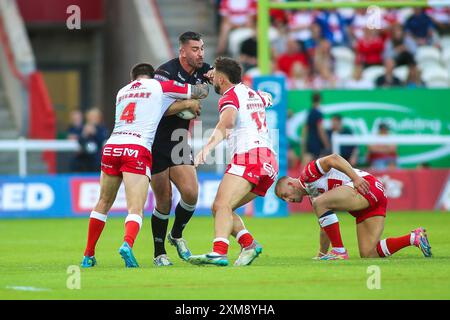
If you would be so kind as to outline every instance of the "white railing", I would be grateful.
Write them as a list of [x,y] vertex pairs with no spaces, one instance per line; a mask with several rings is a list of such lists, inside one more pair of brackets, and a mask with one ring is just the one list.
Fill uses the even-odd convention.
[[[20,139],[8,140],[0,140],[0,152],[18,152],[18,164],[19,176],[24,177],[28,174],[27,162],[27,153],[33,151],[41,152],[45,151],[68,152],[75,152],[80,150],[80,144],[75,140],[28,140],[24,138],[18,138]],[[194,152],[198,152],[203,145],[202,139],[189,139],[190,143]],[[223,172],[226,164],[216,163],[216,172]],[[217,148],[223,147],[221,144]]]
[[398,159],[398,164],[403,164],[416,163],[428,161],[449,155],[450,155],[450,136],[442,135],[432,135],[428,134],[418,135],[389,135],[385,136],[379,135],[350,135],[332,134],[332,153],[339,153],[340,147],[343,145],[375,145],[379,144],[390,145],[438,145],[442,146],[437,149],[412,156],[405,156]]
[[34,151],[45,151],[74,152],[78,151],[80,147],[77,141],[73,140],[29,140],[22,138],[12,140],[0,140],[0,152],[18,152],[19,176],[24,177],[27,175],[27,152]]

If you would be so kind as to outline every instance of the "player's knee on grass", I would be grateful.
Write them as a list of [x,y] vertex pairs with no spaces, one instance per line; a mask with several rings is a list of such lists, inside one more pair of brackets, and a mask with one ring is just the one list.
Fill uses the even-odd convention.
[[368,250],[360,250],[360,257],[363,258],[378,258],[379,256],[375,248]]

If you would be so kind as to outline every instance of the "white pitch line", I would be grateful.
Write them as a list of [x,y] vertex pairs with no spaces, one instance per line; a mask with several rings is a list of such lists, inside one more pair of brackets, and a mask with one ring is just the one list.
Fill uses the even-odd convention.
[[25,291],[38,292],[47,291],[51,291],[51,289],[44,288],[40,288],[25,286],[6,286],[6,289],[8,289],[20,291]]

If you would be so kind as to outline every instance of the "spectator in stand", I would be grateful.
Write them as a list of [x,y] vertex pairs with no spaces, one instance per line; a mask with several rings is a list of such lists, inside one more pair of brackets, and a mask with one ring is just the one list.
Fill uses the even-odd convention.
[[404,65],[410,65],[411,63],[415,63],[414,55],[415,55],[417,48],[415,41],[409,36],[405,35],[403,28],[400,24],[396,24],[392,26],[391,38],[386,41],[385,47],[383,55],[384,60],[389,59],[394,59],[397,66]]
[[412,62],[409,66],[408,71],[408,76],[405,85],[408,88],[421,88],[425,87],[425,83],[421,80],[421,76],[420,71],[416,64]]
[[231,30],[236,28],[245,27],[252,28],[254,24],[254,20],[256,15],[256,0],[222,0],[220,7],[220,14],[222,17],[219,36],[217,49],[216,54],[218,55],[222,55],[226,52],[227,48],[228,37]]
[[327,39],[333,46],[338,45],[348,45],[349,43],[347,33],[347,21],[335,10],[325,10],[318,13],[315,18],[315,24],[319,26],[320,30],[320,34],[321,38]]
[[374,83],[365,79],[362,77],[363,67],[361,64],[356,64],[354,67],[353,74],[353,78],[348,80],[345,82],[343,87],[347,89],[373,89],[374,87]]
[[302,43],[304,48],[307,50],[313,47],[313,35],[311,30],[311,26],[314,22],[315,17],[315,13],[310,10],[298,10],[293,12],[289,15],[288,22],[289,30],[293,38],[298,41]]
[[374,65],[381,65],[383,61],[382,56],[384,48],[384,42],[379,34],[378,30],[374,29],[364,28],[364,36],[358,40],[355,47],[357,63],[363,64],[365,68],[366,67]]
[[313,65],[315,69],[315,70],[319,70],[321,66],[325,65],[329,68],[332,69],[333,63],[333,58],[331,54],[331,42],[324,38],[320,39],[315,49],[314,50],[313,61]]
[[325,88],[334,88],[337,80],[333,72],[333,59],[331,53],[331,44],[328,40],[323,38],[319,42],[315,50],[313,60],[315,76],[314,83],[313,87],[318,89]]
[[92,108],[86,112],[86,122],[83,128],[81,135],[78,140],[82,150],[79,160],[79,165],[76,171],[87,172],[95,172],[100,170],[101,152],[104,144],[108,137],[108,132],[102,121],[102,112],[97,108]]
[[[351,135],[354,133],[348,128],[343,126],[342,122],[342,118],[340,114],[335,114],[331,119],[331,129],[327,130],[327,134],[331,143],[332,134],[346,134]],[[350,146],[346,145],[341,147],[339,151],[339,155],[341,155],[345,159],[354,167],[357,165],[358,159],[359,150],[357,146]]]
[[288,88],[292,90],[293,89],[305,89],[310,88],[308,83],[308,79],[307,79],[309,71],[309,68],[299,62],[295,62],[292,66],[291,71],[287,79]]
[[414,8],[414,12],[412,16],[407,19],[405,25],[405,30],[407,34],[411,35],[417,44],[418,45],[432,45],[434,41],[433,40],[433,31],[434,25],[432,19],[428,16],[423,8]]
[[433,22],[436,27],[436,28],[440,35],[446,35],[450,34],[450,8],[448,7],[442,6],[440,7],[435,7],[427,9],[427,14],[429,15]]
[[318,74],[315,80],[316,82],[316,88],[325,89],[331,89],[336,88],[337,82],[337,78],[333,72],[331,65],[327,64],[323,64],[318,66],[317,70]]
[[351,39],[352,43],[356,44],[358,41],[364,37],[364,29],[367,28],[368,24],[368,16],[366,13],[366,9],[362,8],[357,8],[353,16],[349,21],[349,35]]
[[[69,126],[67,130],[67,139],[71,140],[78,141],[81,136],[84,124],[83,121],[83,113],[78,109],[70,112],[70,122]],[[80,171],[78,170],[80,159],[82,159],[82,153],[83,152],[79,151],[70,158],[69,163],[70,171],[75,172]]]
[[[378,145],[368,145],[368,154],[367,156],[369,165],[372,169],[379,170],[394,169],[397,165],[397,145],[386,145],[380,144]],[[379,136],[385,136],[389,135],[389,128],[387,124],[381,123],[379,126]],[[379,138],[382,140],[382,137]]]
[[380,76],[376,79],[376,86],[379,87],[385,87],[383,88],[392,87],[398,87],[402,86],[402,82],[393,74],[393,69],[394,71],[395,64],[394,60],[390,59],[386,59],[384,64],[385,68],[385,74]]
[[278,70],[282,72],[286,75],[290,75],[292,72],[292,66],[296,63],[300,63],[306,66],[308,65],[307,58],[305,54],[302,49],[301,44],[297,40],[293,39],[289,39],[287,45],[287,51],[283,54],[278,57],[277,62],[277,66]]
[[319,92],[314,92],[312,96],[312,108],[308,114],[306,122],[302,130],[301,150],[302,158],[302,164],[305,165],[311,161],[317,159],[322,155],[329,153],[330,149],[330,143],[323,125],[323,115],[320,110],[321,96]]
[[287,43],[290,37],[289,34],[289,29],[287,23],[288,19],[288,15],[286,10],[270,9],[271,23],[271,27],[269,30],[269,36],[271,49],[273,58],[277,59],[278,56],[286,52],[287,48]]
[[72,140],[78,140],[81,134],[83,126],[83,113],[78,109],[77,109],[70,112],[70,122],[69,126],[67,130],[67,139]]
[[245,40],[241,43],[240,51],[239,60],[242,65],[244,73],[253,68],[257,66],[257,44],[256,31],[253,36]]

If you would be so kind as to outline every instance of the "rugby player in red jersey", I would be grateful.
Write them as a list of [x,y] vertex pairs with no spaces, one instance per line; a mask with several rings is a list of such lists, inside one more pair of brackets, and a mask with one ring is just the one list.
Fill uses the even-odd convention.
[[[382,183],[369,173],[353,168],[345,159],[338,155],[333,154],[308,163],[298,179],[286,176],[279,179],[276,185],[275,192],[278,197],[289,202],[301,202],[304,196],[309,196],[315,213],[318,218],[321,229],[319,254],[316,258],[320,260],[329,260],[348,259],[349,257],[342,240],[336,211],[346,211],[356,218],[359,253],[362,258],[368,258],[387,257],[408,246],[416,246],[421,250],[425,257],[431,257],[431,250],[425,229],[420,227],[405,235],[400,237],[380,240],[382,235],[385,223],[387,200]],[[328,252],[331,241],[332,250]]]
[[114,130],[102,150],[100,186],[100,194],[99,199],[90,215],[88,233],[88,238],[83,260],[81,264],[82,267],[92,267],[96,265],[95,252],[95,247],[105,225],[107,215],[113,204],[122,181],[124,181],[128,214],[125,220],[125,231],[124,242],[118,251],[125,262],[125,267],[139,267],[132,251],[133,244],[142,225],[144,206],[147,198],[149,185],[151,177],[152,157],[151,150],[158,124],[163,116],[189,109],[198,115],[200,106],[198,102],[189,104],[182,101],[174,103],[174,99],[196,99],[205,98],[208,93],[208,85],[197,85],[183,84],[173,81],[159,82],[153,79],[155,69],[149,64],[142,63],[133,67],[131,71],[131,82],[118,91],[116,102]]
[[228,266],[228,258],[229,236],[234,235],[241,246],[241,253],[233,265],[238,266],[249,265],[261,253],[262,249],[245,227],[241,219],[234,211],[259,196],[263,197],[274,182],[278,173],[278,165],[266,121],[266,108],[271,106],[271,99],[269,95],[263,92],[258,92],[241,83],[242,67],[233,59],[220,57],[215,60],[213,84],[216,92],[222,96],[218,104],[220,116],[218,123],[208,142],[198,154],[195,159],[195,166],[204,163],[207,155],[225,138],[231,148],[232,160],[228,166],[220,184],[212,209],[215,220],[215,235],[212,252],[206,254],[191,256],[188,261],[193,264],[211,264],[221,266]]

